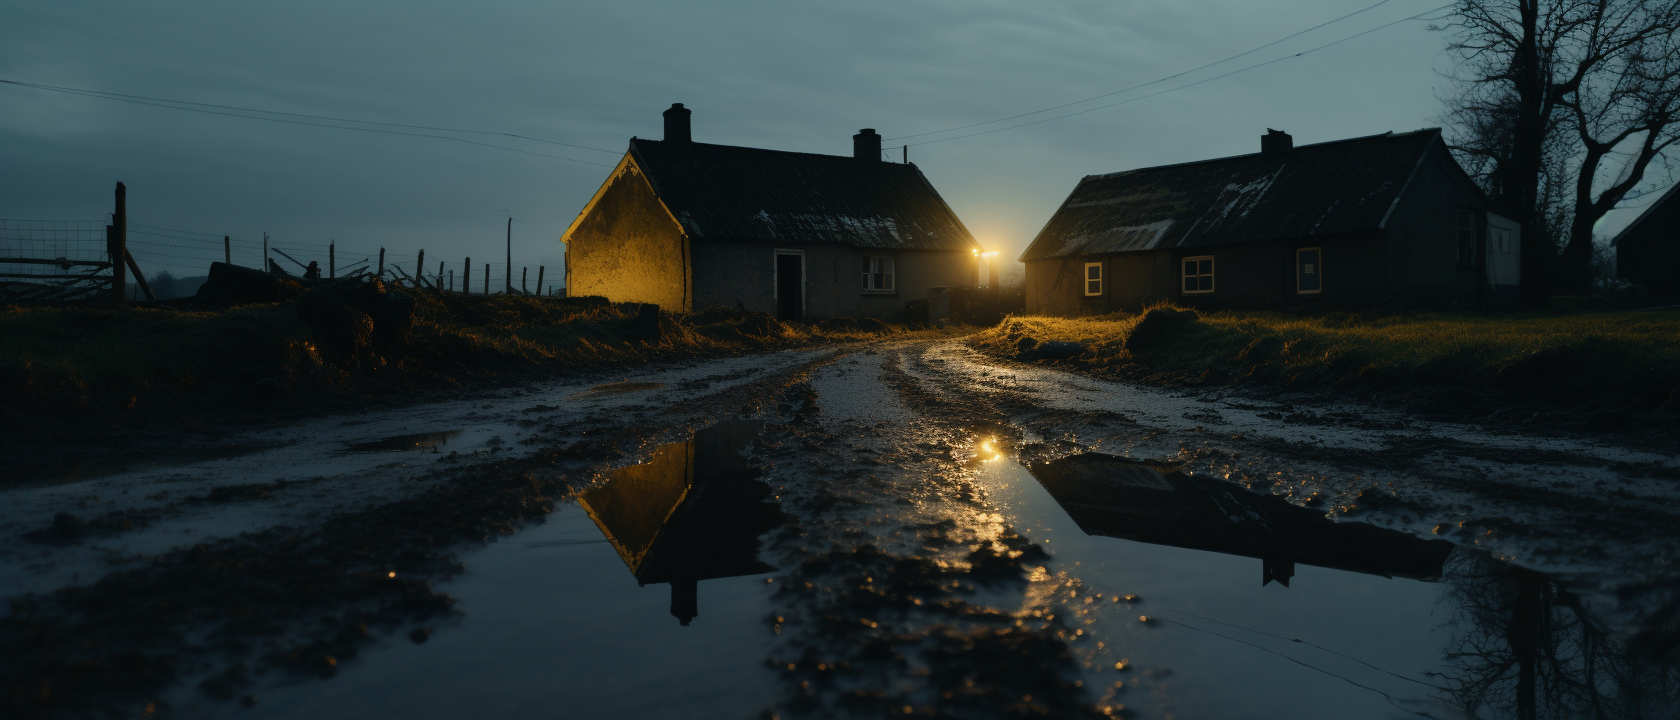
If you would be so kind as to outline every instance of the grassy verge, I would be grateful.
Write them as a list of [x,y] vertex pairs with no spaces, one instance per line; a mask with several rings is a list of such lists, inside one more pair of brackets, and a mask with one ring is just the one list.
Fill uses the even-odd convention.
[[[186,422],[216,422],[228,415],[279,416],[335,399],[342,405],[375,396],[440,390],[471,383],[697,357],[718,356],[930,331],[866,320],[827,320],[816,324],[784,323],[766,315],[715,308],[688,315],[638,315],[644,306],[513,296],[413,295],[412,323],[392,333],[383,325],[359,331],[352,321],[368,323],[365,315],[333,315],[342,305],[316,309],[315,322],[307,322],[309,298],[205,312],[172,309],[0,307],[0,410],[9,420],[0,424],[26,427],[54,417],[122,423],[172,409]],[[343,328],[320,321],[323,314]]]
[[1540,405],[1614,428],[1640,417],[1673,424],[1680,411],[1680,310],[1564,315],[1482,315],[1410,312],[1334,313],[1312,316],[1267,312],[1198,312],[1162,305],[1136,315],[1124,314],[1085,318],[1012,317],[970,341],[987,352],[1037,362],[1061,363],[1095,374],[1170,383],[1263,383],[1299,389],[1383,393],[1411,400],[1424,398],[1458,414],[1468,412],[1511,419],[1528,406]]

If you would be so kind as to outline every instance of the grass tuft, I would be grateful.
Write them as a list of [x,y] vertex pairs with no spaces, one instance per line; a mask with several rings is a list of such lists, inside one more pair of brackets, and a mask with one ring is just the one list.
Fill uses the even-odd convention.
[[[1670,310],[1563,315],[1547,314],[1483,315],[1423,312],[1334,312],[1317,316],[1251,311],[1200,312],[1162,304],[1138,313],[1075,318],[1012,317],[973,336],[969,342],[989,353],[1038,362],[1059,362],[1094,374],[1175,383],[1221,383],[1260,381],[1289,386],[1386,389],[1418,385],[1453,386],[1565,404],[1618,405],[1627,410],[1664,410],[1672,414],[1680,403],[1680,311]],[[1067,360],[1040,360],[1022,349],[1056,341],[1080,343],[1084,349]]]

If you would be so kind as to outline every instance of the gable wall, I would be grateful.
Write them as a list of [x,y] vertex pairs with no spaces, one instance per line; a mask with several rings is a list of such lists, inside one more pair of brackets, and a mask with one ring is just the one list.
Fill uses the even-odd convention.
[[570,233],[567,251],[567,294],[573,296],[603,296],[615,302],[654,303],[667,310],[685,311],[691,308],[689,303],[686,237],[656,198],[645,179],[633,164],[627,164],[615,175]]
[[1436,145],[1426,157],[1391,216],[1385,229],[1388,240],[1388,286],[1393,299],[1402,303],[1435,308],[1472,308],[1485,302],[1484,269],[1460,264],[1457,257],[1457,218],[1460,207],[1475,210],[1478,243],[1485,242],[1487,217],[1484,203],[1454,167],[1445,150]]

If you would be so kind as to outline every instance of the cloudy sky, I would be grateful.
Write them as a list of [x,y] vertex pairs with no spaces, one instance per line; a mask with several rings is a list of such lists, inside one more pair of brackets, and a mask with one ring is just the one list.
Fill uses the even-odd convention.
[[[237,261],[255,264],[261,237],[324,260],[324,243],[336,239],[343,258],[387,247],[393,261],[410,262],[418,249],[457,268],[463,256],[501,261],[506,218],[512,214],[515,265],[560,264],[559,236],[606,176],[631,136],[661,137],[661,111],[675,101],[692,108],[695,141],[849,155],[852,133],[873,126],[889,139],[909,135],[909,153],[981,242],[1015,257],[1082,175],[1258,151],[1266,128],[1287,130],[1298,144],[1435,126],[1446,63],[1443,37],[1412,17],[1437,9],[1446,0],[1371,0],[931,1],[490,3],[401,3],[52,2],[0,0],[0,79],[215,105],[408,125],[505,133],[547,140],[370,125],[356,127],[460,138],[509,150],[444,139],[245,119],[0,84],[0,219],[104,220],[116,180],[127,183],[131,222],[234,238]],[[136,237],[142,267],[198,275],[221,248],[180,232],[178,237]],[[1131,91],[1012,121],[926,134],[1080,101],[1203,66],[1365,8],[1364,12],[1235,60]],[[1082,110],[1091,112],[997,132],[957,138]],[[1300,53],[1386,25],[1370,33],[1296,57]],[[1264,67],[1209,79],[1274,59]]]

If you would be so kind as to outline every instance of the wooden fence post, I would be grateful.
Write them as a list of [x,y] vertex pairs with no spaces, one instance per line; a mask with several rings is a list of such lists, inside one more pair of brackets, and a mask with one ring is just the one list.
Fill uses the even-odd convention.
[[525,295],[529,294],[527,283],[528,273],[528,266],[522,266],[521,293]]
[[484,289],[484,294],[488,296],[491,292],[490,287],[490,276],[491,264],[487,262],[484,268],[485,272]]
[[539,295],[543,292],[544,266],[539,265],[539,273],[537,281]]
[[379,252],[378,269],[376,276],[376,278],[382,279],[384,270],[385,249],[381,247]]
[[439,269],[437,272],[437,283],[435,283],[434,288],[440,295],[443,291],[442,283],[444,274],[444,261],[440,261],[439,265]]
[[225,235],[224,238],[224,263],[231,265],[231,248],[230,237]]
[[269,257],[269,238],[268,233],[263,232],[263,252],[262,271],[267,272],[271,272],[271,261]]
[[470,294],[470,285],[471,269],[470,256],[467,256],[464,262],[462,289],[462,294]]
[[418,254],[415,275],[414,273],[415,288],[419,289],[423,287],[422,282],[424,263],[424,257],[425,253],[424,249],[419,249]]
[[329,245],[329,278],[336,278],[336,267],[335,240],[330,240]]
[[107,227],[107,235],[108,251],[112,265],[113,276],[113,294],[119,305],[123,303],[126,286],[126,227],[127,223],[126,208],[126,186],[118,181],[115,190],[115,205],[113,215],[113,224]]

